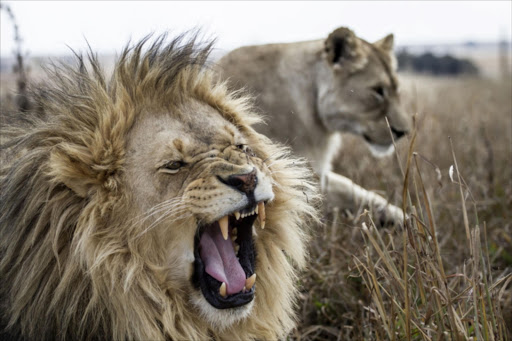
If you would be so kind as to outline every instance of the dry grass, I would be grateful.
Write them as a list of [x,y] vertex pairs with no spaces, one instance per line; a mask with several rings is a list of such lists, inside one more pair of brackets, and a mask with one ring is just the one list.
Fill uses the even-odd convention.
[[[326,225],[319,228],[311,247],[311,266],[304,275],[300,326],[290,338],[301,340],[509,340],[512,326],[512,176],[512,87],[510,83],[474,78],[462,79],[403,76],[402,86],[409,111],[417,113],[416,120],[417,131],[406,141],[400,141],[397,150],[398,158],[372,159],[359,139],[350,137],[344,140],[344,150],[338,161],[337,170],[367,188],[377,189],[393,202],[403,206],[410,216],[405,227],[377,229],[367,214],[348,216],[336,210],[326,215]],[[448,175],[453,165],[452,179]]]

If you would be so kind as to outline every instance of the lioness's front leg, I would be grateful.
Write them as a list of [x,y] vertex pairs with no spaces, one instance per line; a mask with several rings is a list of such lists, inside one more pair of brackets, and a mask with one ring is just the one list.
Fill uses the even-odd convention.
[[385,198],[373,192],[367,190],[356,184],[348,178],[333,172],[328,172],[324,175],[326,180],[321,182],[326,186],[322,189],[327,195],[329,201],[339,205],[345,208],[354,209],[361,207],[367,207],[378,217],[382,220],[402,225],[404,216],[402,209],[389,203]]

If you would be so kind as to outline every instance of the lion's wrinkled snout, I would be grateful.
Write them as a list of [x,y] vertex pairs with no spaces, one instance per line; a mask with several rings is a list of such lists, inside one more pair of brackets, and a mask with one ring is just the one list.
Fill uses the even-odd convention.
[[236,174],[223,177],[221,176],[218,177],[220,181],[228,186],[233,188],[248,195],[252,195],[258,183],[258,179],[255,167],[250,172],[243,174]]

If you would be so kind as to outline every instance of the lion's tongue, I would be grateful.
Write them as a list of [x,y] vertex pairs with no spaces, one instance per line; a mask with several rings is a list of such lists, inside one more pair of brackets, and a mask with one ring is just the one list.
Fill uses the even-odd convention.
[[241,291],[245,284],[245,273],[236,257],[230,238],[224,240],[220,229],[216,223],[202,234],[200,241],[200,256],[205,266],[205,272],[220,282],[225,282],[228,295],[237,293]]

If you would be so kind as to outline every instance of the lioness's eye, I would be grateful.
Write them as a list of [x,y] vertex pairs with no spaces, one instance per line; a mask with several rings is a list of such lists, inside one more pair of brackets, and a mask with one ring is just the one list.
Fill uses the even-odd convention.
[[178,172],[180,168],[182,168],[185,164],[184,162],[180,161],[170,161],[162,166],[160,169],[161,170],[166,173],[174,174]]

